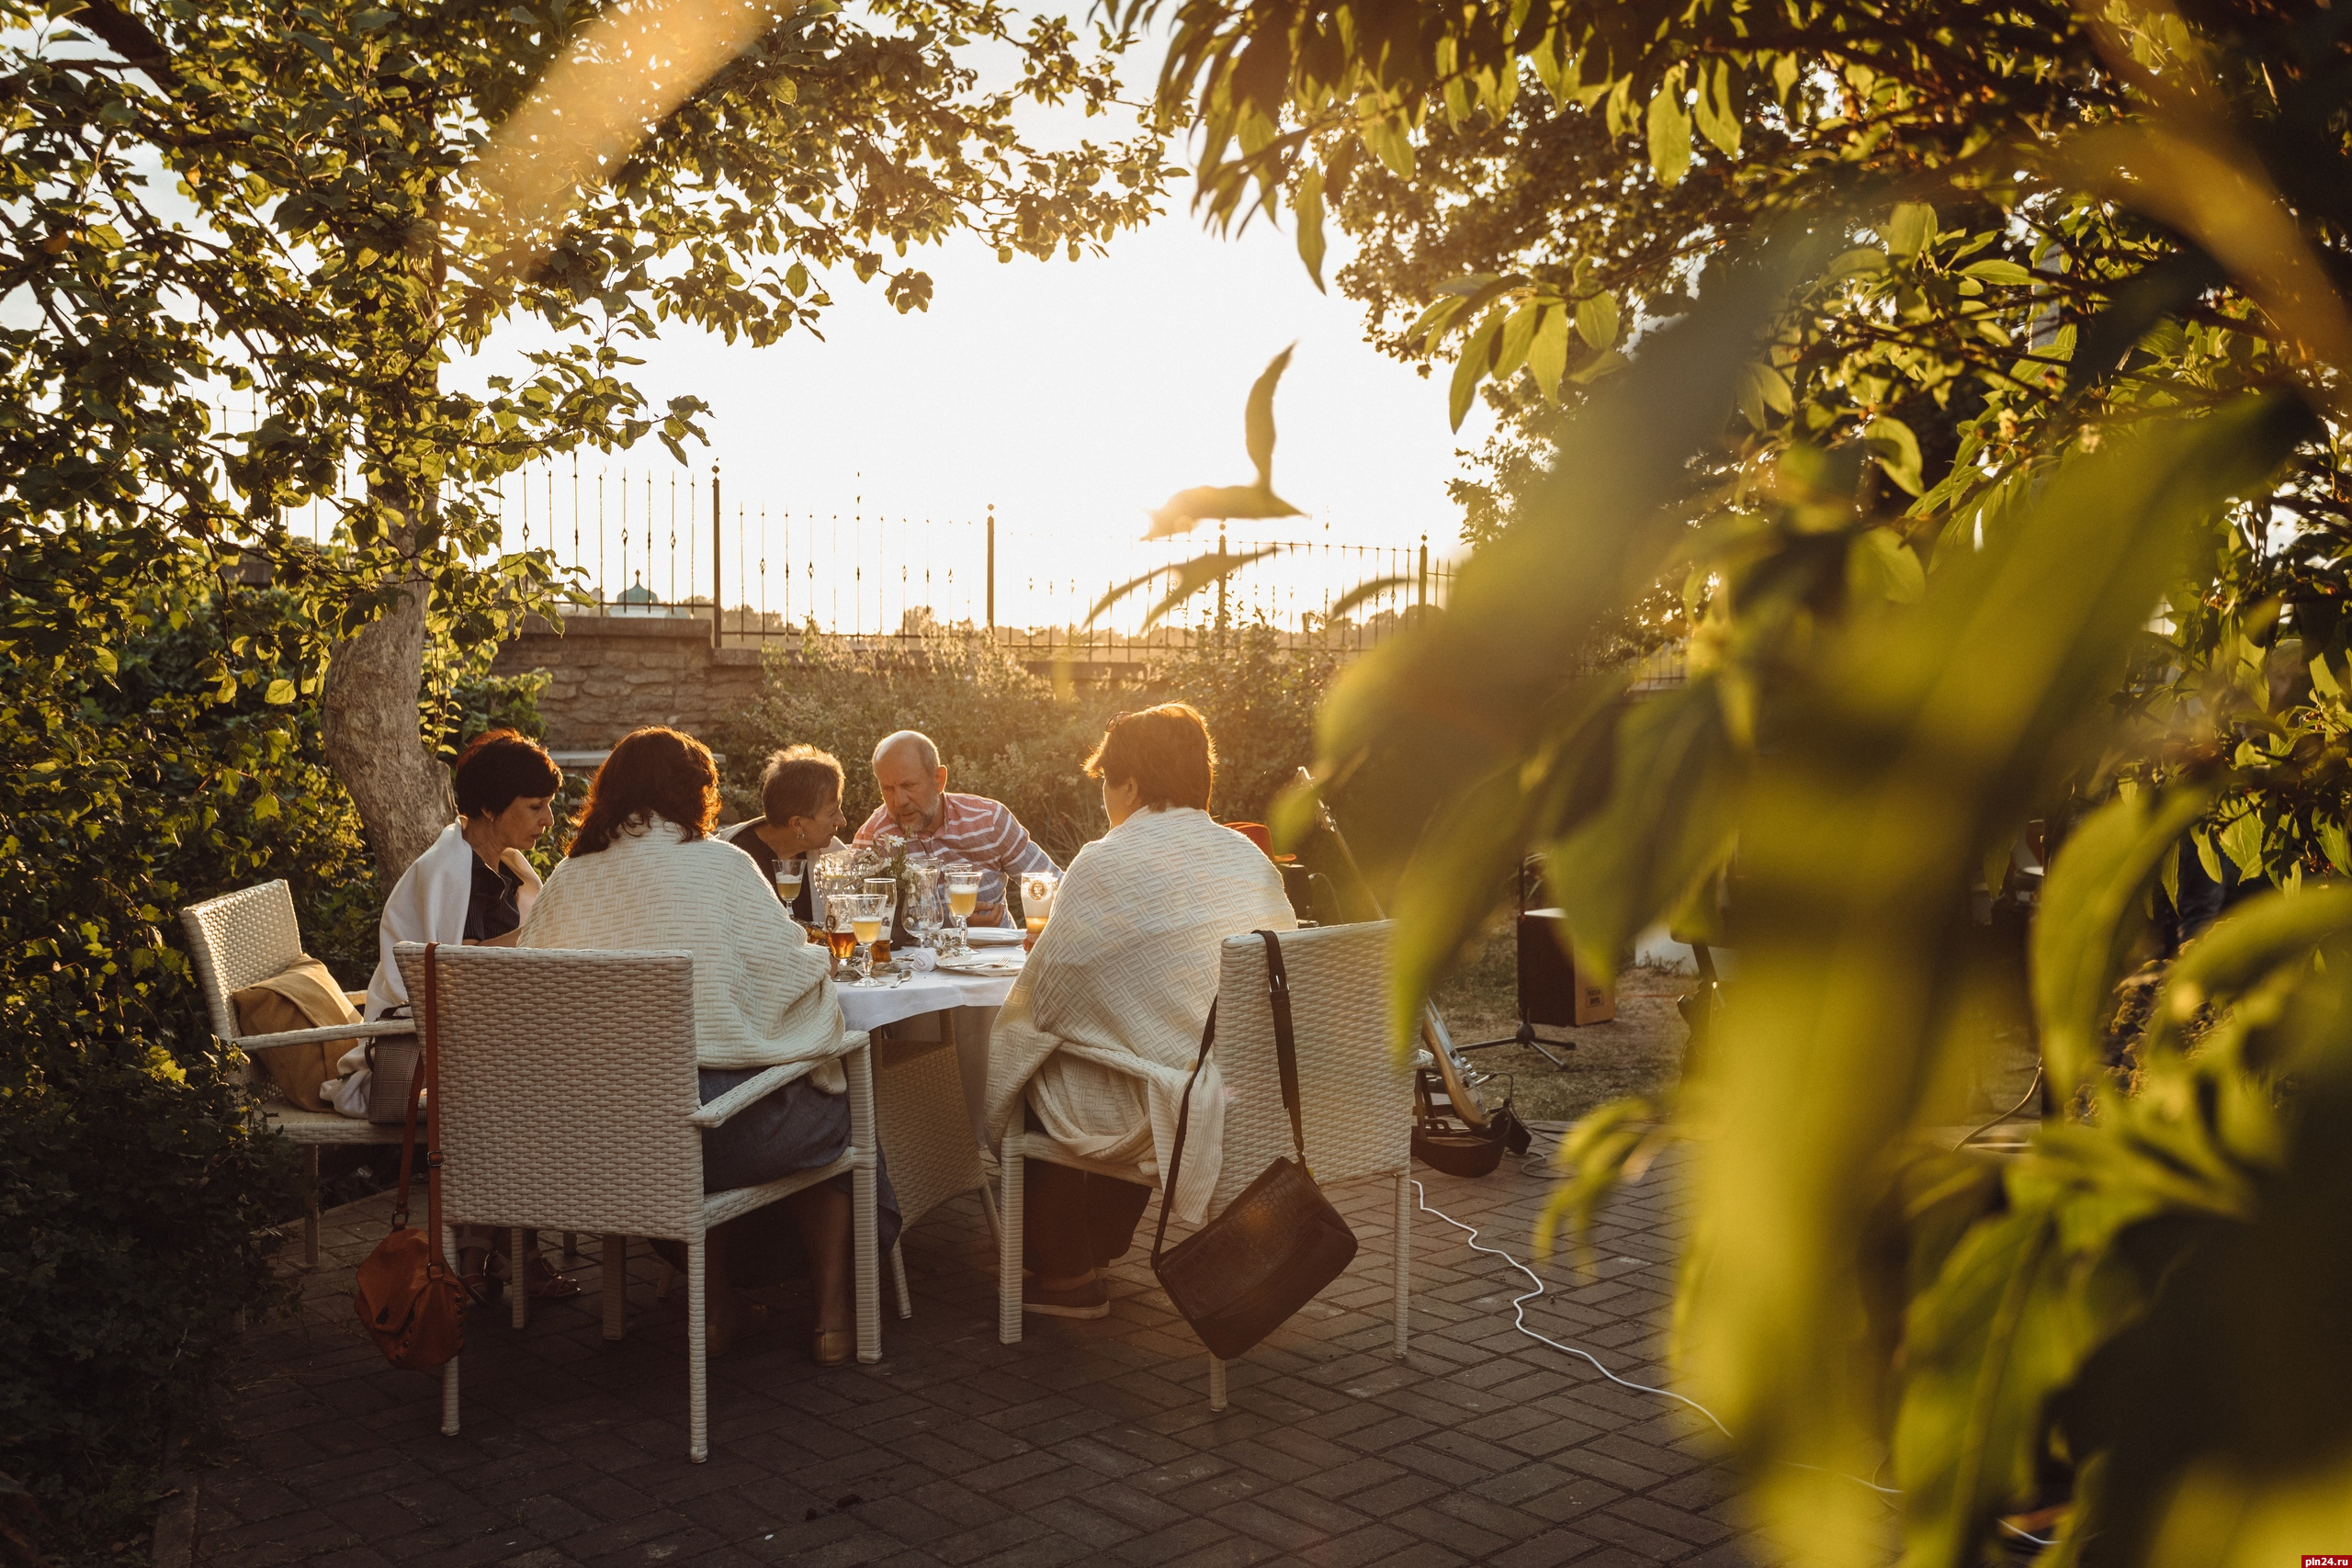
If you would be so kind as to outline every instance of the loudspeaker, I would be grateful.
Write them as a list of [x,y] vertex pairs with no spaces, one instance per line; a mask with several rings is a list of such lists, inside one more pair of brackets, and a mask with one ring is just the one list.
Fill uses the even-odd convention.
[[1519,999],[1525,1021],[1535,1026],[1577,1027],[1613,1020],[1615,1015],[1612,990],[1576,965],[1567,943],[1567,930],[1563,910],[1555,908],[1524,910],[1519,915],[1516,930]]

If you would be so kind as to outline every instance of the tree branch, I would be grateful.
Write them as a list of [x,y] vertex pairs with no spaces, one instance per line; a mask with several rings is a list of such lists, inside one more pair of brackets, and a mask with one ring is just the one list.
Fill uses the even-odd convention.
[[130,65],[141,70],[167,93],[174,88],[170,52],[143,21],[109,0],[92,0],[74,15],[72,19],[96,35],[117,51]]

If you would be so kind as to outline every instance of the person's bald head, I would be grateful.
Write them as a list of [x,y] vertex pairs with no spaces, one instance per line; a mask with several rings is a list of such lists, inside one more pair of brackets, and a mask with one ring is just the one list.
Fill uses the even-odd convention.
[[937,746],[926,736],[915,730],[900,730],[887,737],[876,747],[871,764],[885,808],[902,831],[912,837],[933,831],[940,823],[947,770],[941,764]]

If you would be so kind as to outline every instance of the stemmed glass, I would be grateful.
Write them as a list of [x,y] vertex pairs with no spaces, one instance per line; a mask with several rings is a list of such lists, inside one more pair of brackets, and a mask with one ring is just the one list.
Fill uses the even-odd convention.
[[883,900],[878,895],[856,894],[840,900],[849,906],[849,919],[854,945],[851,957],[858,977],[853,984],[860,988],[876,985],[871,976],[874,943],[883,929]]
[[936,951],[936,936],[946,919],[944,899],[944,882],[938,867],[910,858],[908,863],[910,884],[908,894],[907,925],[918,943]]
[[879,909],[880,935],[878,939],[867,939],[870,947],[878,940],[880,945],[876,950],[875,962],[878,964],[888,962],[888,936],[895,920],[898,899],[898,885],[895,876],[882,875],[865,877],[863,882],[864,897],[876,902]]
[[968,917],[975,911],[983,874],[980,868],[967,866],[950,866],[944,872],[945,888],[955,932],[954,952],[958,954],[967,954],[972,952],[967,933]]
[[805,863],[801,857],[777,858],[775,863],[774,881],[781,900],[788,908],[797,898],[804,883]]

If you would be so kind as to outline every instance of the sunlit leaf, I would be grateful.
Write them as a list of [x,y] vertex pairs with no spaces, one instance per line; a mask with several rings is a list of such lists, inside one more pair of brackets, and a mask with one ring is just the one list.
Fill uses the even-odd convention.
[[2142,894],[2161,859],[2174,852],[2187,829],[2202,817],[2211,799],[2211,790],[2183,789],[2154,804],[2149,796],[2111,800],[2079,824],[2050,866],[2032,937],[2032,982],[2045,1068],[2056,1100],[2065,1104],[2089,1077],[2106,1015],[2113,1010],[2112,988],[2142,925]]
[[1298,254],[1319,291],[1324,288],[1322,268],[1326,249],[1324,228],[1323,175],[1318,167],[1310,164],[1299,173],[1293,197]]
[[1646,113],[1648,150],[1652,168],[1660,185],[1671,188],[1684,177],[1691,162],[1690,119],[1681,101],[1683,87],[1679,70],[1670,73],[1650,99]]
[[1577,326],[1579,334],[1590,347],[1596,350],[1609,350],[1615,344],[1620,326],[1620,311],[1615,297],[1606,293],[1599,293],[1581,300],[1577,307]]

